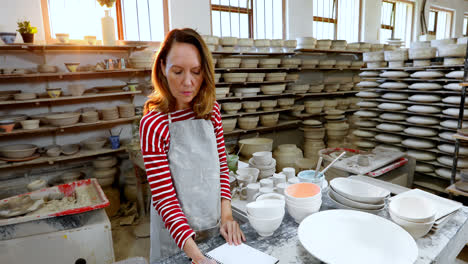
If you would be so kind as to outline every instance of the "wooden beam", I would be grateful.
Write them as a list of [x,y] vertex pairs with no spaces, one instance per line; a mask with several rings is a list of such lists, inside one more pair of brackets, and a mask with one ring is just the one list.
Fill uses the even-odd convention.
[[116,4],[116,15],[117,23],[118,39],[120,40],[124,40],[123,25],[122,11],[121,0],[117,0],[115,4]]
[[211,4],[211,7],[213,11],[229,12],[234,13],[248,14],[252,12],[252,9],[248,8],[244,8],[229,6],[221,5],[217,5]]
[[328,18],[315,16],[313,17],[313,21],[320,22],[333,23],[337,23],[337,20],[332,18]]

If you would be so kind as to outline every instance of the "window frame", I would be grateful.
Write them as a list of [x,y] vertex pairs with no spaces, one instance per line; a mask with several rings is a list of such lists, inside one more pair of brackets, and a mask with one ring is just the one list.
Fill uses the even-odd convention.
[[[454,14],[454,10],[447,9],[436,6],[430,6],[429,8],[429,12],[434,12],[435,14],[434,31],[428,31],[428,33],[435,36],[437,32],[438,18],[438,14],[439,12],[443,12],[450,13],[450,17],[449,28],[448,33],[449,31],[449,39],[452,35],[453,24]],[[464,14],[464,18],[465,17],[468,15]]]
[[[56,39],[51,36],[50,23],[48,0],[41,0],[41,6],[43,19],[43,23],[46,43],[51,44],[56,42]],[[117,29],[117,40],[124,40],[123,25],[122,9],[121,0],[116,0],[115,4],[116,10],[116,21],[115,21]],[[169,23],[168,0],[162,0],[163,4],[163,8],[164,34],[166,35],[169,31]],[[146,41],[151,42],[159,43],[159,41]]]
[[468,13],[464,13],[464,20],[467,20],[467,26],[464,33],[464,36],[468,36]]
[[[213,4],[211,0],[207,0],[210,1],[210,16],[211,34],[213,34],[213,11],[227,12],[243,14],[247,14],[249,23],[249,38],[254,38],[254,0],[249,0],[250,4],[250,8],[242,8],[233,6]],[[286,5],[286,0],[282,0],[282,26],[283,24],[282,31],[282,35],[283,39],[286,39],[286,15],[285,11]],[[168,0],[163,0],[166,1]]]
[[[406,0],[382,0],[382,3],[385,2],[393,4],[393,9],[392,13],[393,19],[393,25],[385,25],[381,24],[381,29],[388,29],[392,30],[392,38],[394,37],[394,33],[396,20],[395,18],[396,14],[396,6],[397,2],[405,3],[408,4],[412,5],[411,10],[412,21],[411,26],[411,30],[410,39],[406,41],[412,42],[414,33],[415,9],[416,4],[414,1]],[[389,26],[389,29],[384,27]]]
[[[337,40],[338,30],[338,15],[339,13],[338,2],[335,7],[335,18],[330,18],[315,16],[313,16],[313,22],[317,22],[330,23],[334,24],[334,40]],[[358,42],[362,41],[361,40],[362,20],[362,11],[363,7],[362,2],[364,0],[359,0],[359,7],[358,28]],[[340,0],[336,0],[337,2]],[[332,1],[335,2],[335,0]]]

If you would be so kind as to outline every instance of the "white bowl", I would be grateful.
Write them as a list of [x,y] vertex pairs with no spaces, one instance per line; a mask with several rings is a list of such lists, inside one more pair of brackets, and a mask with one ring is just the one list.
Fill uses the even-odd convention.
[[425,223],[429,222],[434,221],[436,212],[434,205],[428,200],[420,197],[410,196],[396,197],[390,202],[389,207],[389,211],[404,220],[416,223]]
[[263,194],[258,196],[256,199],[256,201],[267,200],[280,200],[285,201],[285,199],[284,195],[279,194],[275,193],[266,193],[268,194]]
[[[289,186],[288,187],[285,191],[285,196],[287,201],[290,201],[294,203],[312,203],[317,200],[321,200],[322,195],[321,190],[321,188],[317,185],[312,183],[308,183],[302,182],[301,183],[293,184]],[[298,196],[292,196],[296,192],[302,194]],[[295,191],[295,189],[301,190],[299,191]],[[306,194],[308,193],[312,194],[310,195]]]
[[299,224],[308,216],[319,211],[321,206],[321,202],[314,205],[315,206],[305,207],[295,206],[289,203],[287,205],[287,210],[288,212],[295,221],[295,222]]
[[260,171],[256,168],[239,168],[236,173],[240,176],[248,176],[252,177],[252,182],[256,182]]
[[345,197],[354,201],[365,203],[380,204],[390,193],[389,191],[379,187],[366,183],[359,181],[346,178],[336,178],[330,181],[330,186],[338,193]]
[[252,154],[255,164],[262,166],[264,166],[270,164],[272,159],[272,152],[264,151],[260,151],[262,152],[256,152]]
[[284,215],[284,213],[282,216],[272,219],[262,219],[254,217],[248,214],[247,215],[247,216],[251,225],[256,231],[259,235],[264,237],[267,236],[271,236],[274,232],[277,228],[278,229],[282,222]]
[[274,219],[283,216],[285,212],[285,201],[277,199],[265,200],[261,200],[249,203],[246,206],[247,213],[252,216],[256,218],[263,219]]
[[431,229],[434,223],[434,220],[424,223],[416,223],[404,220],[396,215],[391,211],[389,213],[391,217],[392,220],[399,225],[404,229],[415,239],[417,239],[426,235]]
[[377,210],[381,209],[385,206],[385,202],[383,200],[381,204],[374,204],[362,203],[354,201],[343,196],[336,192],[331,188],[329,191],[332,192],[337,201],[347,206],[354,208],[369,210]]

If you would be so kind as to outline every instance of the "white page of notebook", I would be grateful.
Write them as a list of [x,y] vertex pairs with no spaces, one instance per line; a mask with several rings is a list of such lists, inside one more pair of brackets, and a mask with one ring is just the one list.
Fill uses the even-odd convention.
[[238,263],[247,264],[273,264],[278,262],[278,259],[271,256],[249,246],[245,244],[242,244],[238,246],[226,244],[218,247],[207,253],[211,257],[224,264],[240,264]]

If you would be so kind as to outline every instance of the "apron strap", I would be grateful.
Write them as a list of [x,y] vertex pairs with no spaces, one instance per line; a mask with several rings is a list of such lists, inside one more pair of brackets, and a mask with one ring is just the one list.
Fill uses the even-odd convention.
[[168,121],[170,125],[172,122],[171,117],[171,113],[168,113]]

